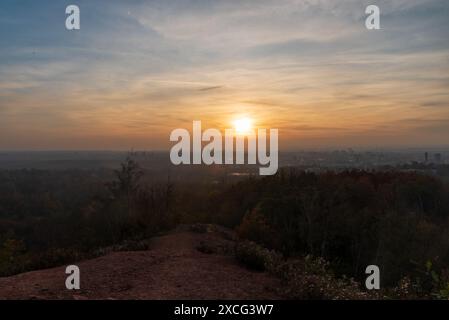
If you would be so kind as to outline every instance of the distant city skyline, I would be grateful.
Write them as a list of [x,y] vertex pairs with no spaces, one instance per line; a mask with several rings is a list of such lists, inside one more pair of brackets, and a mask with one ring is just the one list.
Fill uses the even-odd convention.
[[[22,1],[2,0],[0,7],[0,150],[166,150],[170,148],[169,134],[174,128],[189,128],[193,120],[201,120],[206,128],[228,128],[236,118],[250,117],[255,127],[278,128],[280,150],[320,148],[425,148],[449,146],[449,3],[445,0],[380,0],[375,3],[381,10],[381,30],[366,30],[365,25],[365,9],[372,1],[291,0],[279,1],[205,1],[71,1]],[[81,30],[69,31],[65,29],[65,6],[77,4],[81,11]]]

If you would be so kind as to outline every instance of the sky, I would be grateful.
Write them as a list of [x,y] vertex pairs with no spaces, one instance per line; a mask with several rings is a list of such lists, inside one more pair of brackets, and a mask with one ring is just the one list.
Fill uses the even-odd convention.
[[[0,150],[92,150],[169,149],[169,133],[176,128],[191,129],[193,120],[201,120],[204,128],[230,129],[234,118],[250,117],[257,128],[278,128],[281,151],[311,148],[449,146],[449,0],[272,0],[243,0],[99,1],[1,0],[0,7]],[[81,13],[81,30],[69,31],[65,28],[65,7],[71,4],[79,5]],[[371,4],[378,5],[381,11],[381,30],[367,30],[365,8]]]

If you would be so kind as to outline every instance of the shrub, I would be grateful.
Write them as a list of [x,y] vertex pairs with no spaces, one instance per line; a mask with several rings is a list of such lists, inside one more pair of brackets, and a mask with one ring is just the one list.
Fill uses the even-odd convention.
[[25,254],[24,254],[26,249],[23,241],[11,238],[5,240],[3,244],[0,247],[0,276],[6,276],[15,273],[21,272],[24,268],[27,262],[27,258]]
[[363,299],[374,298],[374,294],[369,294],[360,290],[359,285],[355,280],[344,277],[338,279],[329,268],[329,263],[322,258],[316,258],[309,255],[302,259],[293,259],[285,261],[279,265],[273,270],[277,276],[281,279],[284,285],[280,290],[282,295],[289,299],[313,300],[346,299]]
[[235,251],[236,257],[239,262],[248,267],[255,270],[261,271],[273,269],[282,259],[281,255],[280,255],[274,251],[266,249],[252,241],[245,241],[237,243]]

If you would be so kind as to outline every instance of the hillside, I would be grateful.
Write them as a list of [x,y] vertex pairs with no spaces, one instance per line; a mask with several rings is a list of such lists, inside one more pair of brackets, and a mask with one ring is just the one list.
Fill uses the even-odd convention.
[[98,258],[75,263],[81,270],[81,290],[70,291],[65,288],[65,266],[25,273],[9,277],[0,278],[0,299],[274,299],[279,298],[272,289],[277,286],[279,281],[265,273],[251,271],[242,266],[230,255],[226,254],[227,249],[233,246],[232,234],[226,230],[212,227],[206,232],[194,232],[189,228],[178,228],[177,230],[150,240],[148,250],[112,252]]

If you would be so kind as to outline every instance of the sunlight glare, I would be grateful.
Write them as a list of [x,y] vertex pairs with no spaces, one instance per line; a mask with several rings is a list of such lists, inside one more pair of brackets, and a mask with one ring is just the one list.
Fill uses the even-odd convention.
[[233,121],[235,122],[233,122],[235,130],[237,134],[245,134],[249,133],[252,129],[252,120],[249,118],[245,118],[247,117],[243,118],[240,118]]

